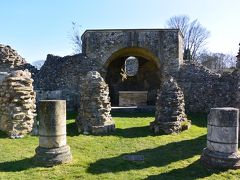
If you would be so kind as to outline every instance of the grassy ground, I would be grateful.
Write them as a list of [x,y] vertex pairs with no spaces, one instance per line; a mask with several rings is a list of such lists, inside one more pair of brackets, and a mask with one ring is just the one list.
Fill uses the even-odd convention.
[[[74,121],[74,115],[69,116],[67,125],[68,135],[67,139],[73,155],[73,161],[69,164],[57,166],[50,168],[35,167],[32,163],[32,158],[34,155],[34,151],[38,144],[38,138],[29,136],[22,139],[8,139],[2,132],[0,135],[0,179],[119,179],[196,179],[200,178],[213,179],[240,179],[240,170],[230,170],[223,172],[216,171],[207,169],[200,164],[199,160],[202,149],[206,146],[206,118],[202,115],[191,115],[192,125],[191,129],[180,134],[176,135],[166,135],[154,136],[149,130],[148,125],[154,118],[153,114],[130,113],[126,114],[115,113],[113,116],[116,123],[116,132],[110,135],[106,136],[78,135]],[[144,155],[144,162],[130,162],[121,158],[126,154],[135,154]]]

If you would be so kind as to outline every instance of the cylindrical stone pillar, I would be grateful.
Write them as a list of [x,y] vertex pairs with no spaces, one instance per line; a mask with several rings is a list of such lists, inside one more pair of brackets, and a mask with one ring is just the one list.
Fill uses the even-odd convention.
[[208,122],[207,126],[208,130],[207,137],[207,147],[203,151],[201,158],[201,162],[208,167],[219,168],[234,168],[232,169],[240,168],[240,155],[238,151],[238,135],[239,121],[238,123],[239,115],[239,110],[235,108],[227,107],[222,108],[212,108],[208,117]]
[[39,102],[39,108],[38,112],[39,122],[39,146],[36,148],[35,163],[40,165],[47,166],[51,166],[71,161],[72,157],[71,155],[70,148],[66,142],[66,100],[43,100]]

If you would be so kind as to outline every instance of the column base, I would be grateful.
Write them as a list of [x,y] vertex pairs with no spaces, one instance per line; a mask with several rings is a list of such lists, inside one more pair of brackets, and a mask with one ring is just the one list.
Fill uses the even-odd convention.
[[34,157],[34,164],[41,166],[50,167],[56,165],[70,162],[72,160],[72,156],[70,151],[70,147],[67,145],[57,148],[45,148],[38,146],[35,150],[36,153]]
[[238,153],[239,152],[230,154],[224,153],[211,151],[206,148],[204,148],[200,159],[201,163],[205,166],[209,168],[224,169],[239,169],[240,167],[240,154]]

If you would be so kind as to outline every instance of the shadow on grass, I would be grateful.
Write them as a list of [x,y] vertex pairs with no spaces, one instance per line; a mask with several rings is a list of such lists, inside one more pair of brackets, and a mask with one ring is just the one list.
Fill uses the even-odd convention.
[[[130,153],[133,155],[144,155],[144,163],[128,162],[123,159],[124,154],[116,157],[111,158],[101,159],[91,164],[87,170],[90,173],[95,174],[99,174],[112,172],[112,173],[124,171],[135,170],[139,170],[151,167],[161,167],[166,166],[171,163],[190,158],[196,155],[200,155],[203,149],[206,145],[206,135],[204,135],[194,139],[177,142],[170,143],[153,149],[148,149],[136,152],[137,153]],[[194,179],[198,177],[203,177],[211,175],[205,168],[200,165],[198,161],[187,168],[185,168],[174,170],[183,177],[188,177],[190,169],[193,173],[192,178]],[[167,177],[169,174],[163,174],[162,177]],[[199,172],[199,168],[202,170]],[[172,170],[169,175],[171,175]]]
[[68,121],[70,119],[76,119],[77,116],[77,112],[67,112],[67,117]]
[[154,117],[155,115],[155,113],[153,112],[111,112],[112,117],[130,117],[134,118],[141,117]]
[[134,127],[122,129],[118,128],[116,128],[115,132],[111,133],[111,135],[120,137],[129,138],[145,137],[150,136],[154,136],[154,133],[150,130],[149,126],[144,126],[140,127]]
[[188,119],[189,119],[193,122],[191,123],[199,127],[207,127],[207,114],[201,113],[190,113],[187,115]]
[[[154,136],[154,133],[150,131],[149,126],[144,126],[142,127],[135,127],[122,129],[118,128],[115,129],[115,131],[107,134],[101,134],[97,135],[91,134],[93,136],[115,136],[127,138],[145,137],[150,136]],[[76,123],[74,122],[67,124],[67,136],[73,137],[74,136],[79,136],[80,133],[78,132]]]
[[8,138],[8,136],[5,132],[1,131],[0,132],[0,138]]
[[36,167],[33,163],[33,158],[27,158],[25,159],[13,161],[3,162],[0,163],[0,173],[1,171],[4,172],[14,172],[26,170],[31,168],[35,168]]
[[151,180],[158,179],[179,179],[190,180],[194,180],[198,178],[202,178],[210,176],[213,174],[217,174],[223,171],[215,170],[211,170],[204,167],[200,164],[200,160],[197,160],[186,167],[172,170],[172,171],[165,173],[161,173],[163,174],[149,176],[147,179]]
[[70,122],[72,123],[68,123],[67,126],[67,136],[72,136],[70,137],[77,136],[79,135],[77,128],[77,126],[75,122]]
[[[118,128],[116,128],[115,132],[113,132],[105,135],[109,135],[122,137],[129,138],[143,137],[150,136],[154,136],[154,133],[150,130],[149,126],[144,126],[142,127],[134,127],[122,129]],[[115,112],[111,115],[114,117],[130,117],[134,118],[141,117],[154,117],[154,114],[149,112],[145,113],[147,112],[125,112],[123,113],[119,112]],[[200,127],[206,127],[207,121],[207,115],[205,114],[189,114],[188,117],[192,122],[192,124],[193,124]],[[77,124],[76,126],[75,122],[72,122],[67,124],[67,135],[72,137],[74,136],[78,136],[79,134],[77,128]],[[68,120],[73,119],[75,119],[77,115],[76,113],[68,113]],[[103,134],[99,135],[102,136],[106,136]],[[165,133],[160,134],[161,135]]]

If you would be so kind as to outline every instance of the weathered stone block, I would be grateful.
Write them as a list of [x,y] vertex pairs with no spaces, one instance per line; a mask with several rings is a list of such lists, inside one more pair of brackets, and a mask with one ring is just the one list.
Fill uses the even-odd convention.
[[147,105],[147,93],[149,92],[145,91],[119,91],[119,106],[127,107],[128,106],[142,106]]
[[237,127],[239,123],[237,118],[239,115],[237,110],[236,112],[236,108],[228,107],[223,107],[221,108],[211,108],[210,112],[208,116],[208,125],[216,126],[221,127]]

